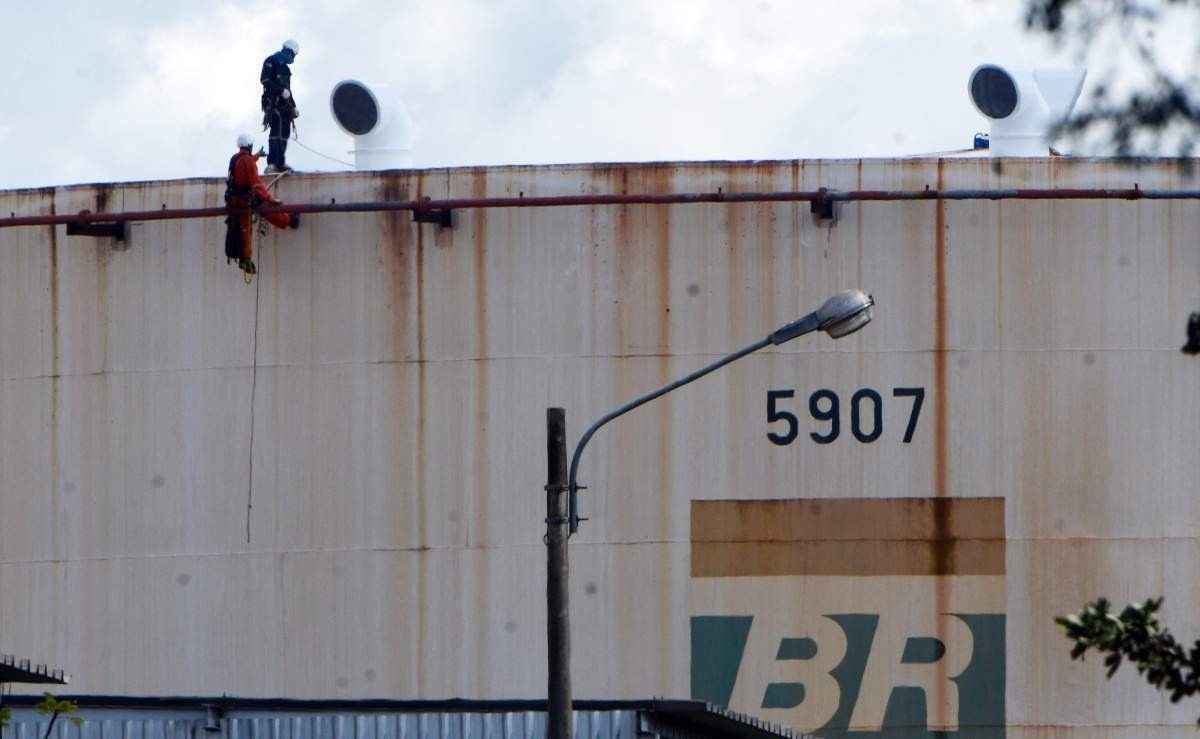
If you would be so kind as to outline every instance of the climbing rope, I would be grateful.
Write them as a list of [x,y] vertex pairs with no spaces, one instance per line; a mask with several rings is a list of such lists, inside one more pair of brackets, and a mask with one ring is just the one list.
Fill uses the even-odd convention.
[[253,479],[253,468],[254,418],[257,372],[257,341],[259,317],[259,298],[261,281],[256,286],[254,324],[254,330],[252,356],[252,383],[250,405],[249,456],[248,489],[246,526],[247,544],[251,542],[251,522]]
[[352,163],[341,160],[322,153],[302,143],[297,135],[295,138],[295,144],[308,151],[330,161],[352,168],[355,166]]
[[[256,221],[260,223],[260,233],[262,233],[261,228],[266,223],[261,221],[257,212],[252,206],[248,206],[248,216],[250,224],[254,224]],[[254,275],[247,270],[243,270],[243,282],[248,285],[253,282]],[[252,244],[253,246],[253,233],[254,231],[253,226],[249,231],[247,238],[251,241],[248,245],[249,249],[244,249],[243,254],[247,251],[253,253]],[[256,303],[257,301],[257,290],[256,292]]]
[[316,155],[325,159],[353,169],[356,166],[352,163],[332,157],[304,144],[299,137],[298,127],[293,119],[291,133],[291,137],[298,146]]

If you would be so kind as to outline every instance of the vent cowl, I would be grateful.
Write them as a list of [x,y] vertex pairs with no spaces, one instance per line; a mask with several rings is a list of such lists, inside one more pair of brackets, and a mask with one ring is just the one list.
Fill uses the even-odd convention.
[[412,124],[402,104],[387,84],[369,83],[351,79],[341,81],[334,86],[330,96],[330,109],[335,121],[342,130],[354,138],[354,148],[351,152],[354,156],[355,168],[359,170],[377,170],[409,168],[412,162]]
[[1079,97],[1086,74],[1086,69],[1044,70],[1024,70],[1008,68],[995,64],[982,64],[974,69],[968,80],[968,93],[975,108],[990,122],[989,150],[990,156],[1022,156],[1043,157],[1049,154],[1049,135],[1052,128],[1066,119]]

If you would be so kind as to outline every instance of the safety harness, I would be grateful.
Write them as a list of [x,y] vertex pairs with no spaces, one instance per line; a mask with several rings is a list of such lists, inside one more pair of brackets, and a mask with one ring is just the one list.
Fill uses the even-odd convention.
[[[257,209],[262,200],[251,184],[239,184],[234,180],[237,161],[243,156],[252,156],[240,150],[233,155],[229,163],[225,195],[225,203],[231,208],[244,208],[248,211],[246,217],[252,222],[257,219]],[[228,215],[226,221],[227,226],[226,249],[227,264],[236,258],[243,270],[245,280],[248,284],[256,271],[252,261],[244,259],[250,245],[242,243],[242,238],[253,239],[253,230],[248,228],[249,234],[243,234],[239,222],[240,216]],[[238,252],[235,256],[231,240],[236,235]],[[247,262],[251,267],[246,267]]]
[[[291,71],[289,65],[277,51],[265,60],[260,80],[263,85],[263,91],[260,102],[264,114],[263,121],[264,129],[269,125],[269,116],[273,113],[286,114],[293,118],[292,113],[295,107],[294,99],[290,98],[286,99],[281,96],[284,89],[290,93]],[[278,86],[278,91],[271,89]]]
[[242,199],[248,202],[253,191],[252,186],[248,184],[242,185],[235,184],[235,174],[236,164],[239,158],[244,155],[240,148],[231,158],[228,166],[227,185],[224,197],[227,204],[231,204],[236,199]]

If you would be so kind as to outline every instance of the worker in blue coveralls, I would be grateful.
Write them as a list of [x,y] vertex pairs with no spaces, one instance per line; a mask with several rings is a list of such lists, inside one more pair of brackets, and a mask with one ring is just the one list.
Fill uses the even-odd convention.
[[264,115],[263,122],[264,130],[269,130],[267,173],[292,171],[286,164],[285,157],[287,142],[290,137],[293,120],[299,115],[291,89],[291,71],[288,65],[294,61],[300,47],[296,40],[286,40],[281,49],[264,59],[260,79],[263,89],[261,104]]

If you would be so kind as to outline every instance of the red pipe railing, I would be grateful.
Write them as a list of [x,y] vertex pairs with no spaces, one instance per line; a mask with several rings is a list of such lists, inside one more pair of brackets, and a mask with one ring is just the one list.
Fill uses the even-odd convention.
[[[431,199],[337,203],[299,203],[261,206],[260,212],[313,213],[379,212],[398,211],[429,212],[445,210],[468,209],[618,205],[678,205],[707,203],[905,201],[972,200],[1200,200],[1200,190],[1147,190],[1135,186],[1130,189],[1026,189],[878,190],[839,191],[834,190],[763,192],[713,192],[657,194],[608,194]],[[0,219],[0,228],[123,221],[130,222],[186,219],[227,216],[232,212],[224,206],[215,207],[98,213],[88,211],[72,214],[49,214],[14,216]]]

